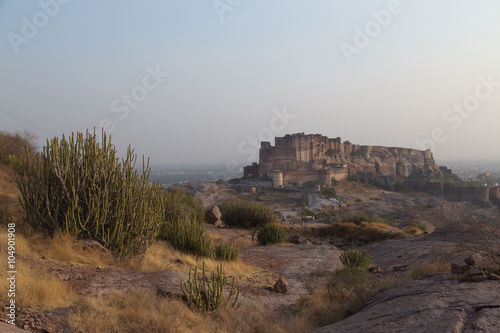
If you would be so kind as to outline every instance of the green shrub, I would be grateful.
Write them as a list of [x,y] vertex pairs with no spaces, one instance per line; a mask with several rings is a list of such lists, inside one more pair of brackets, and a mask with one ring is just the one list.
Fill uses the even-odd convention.
[[349,222],[355,223],[357,225],[361,224],[361,222],[375,222],[384,223],[384,221],[379,218],[374,217],[367,215],[359,214],[357,215],[353,215],[344,217],[344,218],[340,221],[344,223]]
[[[268,225],[263,225],[257,228],[253,233],[258,232],[257,237],[259,244],[264,245],[269,245],[283,243],[286,241],[287,233],[284,227],[278,224],[266,224]],[[253,235],[252,238],[253,240]]]
[[329,149],[324,153],[329,157],[332,158],[336,154],[341,153],[338,150],[332,149],[331,148]]
[[211,240],[205,231],[204,226],[194,219],[184,218],[185,219],[180,218],[172,221],[165,221],[161,226],[158,238],[166,241],[173,247],[181,252],[193,254],[202,257],[211,257],[212,253]]
[[227,243],[226,243],[222,241],[218,244],[216,244],[213,248],[213,252],[214,258],[217,260],[230,261],[236,260],[238,259],[240,254],[240,249],[233,243],[235,242]]
[[323,187],[320,193],[324,196],[331,198],[333,198],[337,196],[335,189],[332,187]]
[[355,150],[357,151],[353,151],[349,154],[353,157],[358,157],[362,156],[362,152],[359,150]]
[[370,183],[375,186],[382,189],[385,189],[386,187],[383,183],[375,179],[376,180],[372,180]]
[[411,228],[415,228],[420,230],[424,232],[427,231],[426,227],[423,225],[416,222],[412,222],[409,226]]
[[300,216],[315,216],[315,213],[313,211],[306,208],[302,209],[298,214]]
[[359,180],[357,176],[355,175],[350,175],[352,176],[348,176],[347,179],[349,181],[354,182],[358,182]]
[[369,280],[367,270],[363,269],[350,267],[351,268],[346,267],[335,272],[333,278],[327,286],[331,296],[342,302],[349,299],[350,295],[353,294],[363,303],[369,300],[376,291],[374,291],[374,284]]
[[365,249],[359,250],[346,250],[341,254],[340,259],[345,268],[358,268],[365,269],[369,267],[371,263],[371,257]]
[[355,198],[357,199],[354,201],[358,202],[362,202],[363,201],[359,198]]
[[272,223],[276,220],[276,216],[271,208],[264,205],[251,202],[241,201],[233,202],[220,205],[219,207],[222,216],[221,218],[226,225],[231,226],[240,226],[246,228],[253,228],[259,225]]
[[317,181],[307,181],[309,182],[305,182],[301,185],[304,187],[314,187],[318,185],[319,185],[321,184]]
[[164,205],[164,217],[165,221],[175,221],[179,219],[192,219],[202,223],[205,218],[205,209],[202,200],[199,199],[184,191],[178,190],[170,191],[165,194]]
[[398,182],[399,183],[394,184],[394,190],[395,192],[399,192],[403,191],[405,187],[402,183]]
[[[203,262],[202,275],[199,279],[196,266],[193,275],[190,269],[188,282],[180,281],[180,285],[189,305],[193,309],[204,312],[210,312],[215,310],[224,304],[230,302],[231,306],[236,309],[241,305],[237,303],[240,290],[235,283],[235,278],[233,277],[230,293],[225,299],[224,294],[224,287],[227,282],[227,278],[223,273],[223,269],[222,265],[217,267],[216,272],[211,272],[210,279],[206,276],[205,269],[205,265]],[[234,300],[231,299],[235,296]]]
[[96,135],[87,131],[86,135],[81,133],[73,134],[67,138],[47,140],[47,144],[39,155],[19,158],[15,165],[17,183],[22,195],[21,203],[26,213],[28,223],[36,229],[52,234],[55,232],[71,234],[79,239],[92,239],[101,243],[119,258],[144,252],[156,237],[162,217],[164,193],[159,183],[149,184],[149,161],[143,161],[143,169],[140,174],[134,169],[137,157],[129,146],[125,159],[119,161],[114,147],[103,131],[102,142],[98,143]]

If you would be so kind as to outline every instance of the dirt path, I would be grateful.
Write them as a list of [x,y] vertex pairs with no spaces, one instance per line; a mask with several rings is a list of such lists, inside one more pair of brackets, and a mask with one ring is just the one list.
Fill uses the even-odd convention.
[[[287,307],[293,304],[303,295],[309,294],[311,288],[320,285],[326,285],[328,278],[334,271],[342,266],[339,257],[341,251],[335,247],[318,245],[291,245],[289,246],[262,246],[243,249],[241,253],[241,257],[244,262],[255,266],[267,269],[284,277],[288,284],[288,291],[284,294],[280,294],[271,291],[260,295],[242,295],[244,299],[251,299],[271,306],[274,308],[283,307]],[[274,286],[269,284],[268,289]]]

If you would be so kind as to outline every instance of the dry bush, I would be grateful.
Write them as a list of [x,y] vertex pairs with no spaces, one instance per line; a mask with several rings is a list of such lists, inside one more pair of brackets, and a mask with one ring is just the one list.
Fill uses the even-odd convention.
[[376,294],[383,288],[395,283],[394,278],[375,276],[367,273],[359,269],[345,268],[336,271],[331,282],[326,288],[322,287],[316,290],[311,295],[302,296],[295,305],[294,309],[296,317],[300,319],[300,321],[309,323],[309,327],[316,328],[335,323],[358,311]]
[[439,259],[433,262],[424,262],[415,267],[410,269],[406,273],[405,279],[410,280],[417,280],[422,279],[431,275],[435,273],[442,272],[451,272],[451,267],[449,262],[443,259]]
[[294,309],[297,317],[302,318],[303,321],[309,322],[309,326],[314,327],[322,327],[336,322],[344,318],[346,309],[345,305],[332,298],[330,294],[326,288],[321,288],[310,295],[302,296],[297,302]]
[[20,193],[16,184],[14,173],[10,167],[0,164],[0,225],[7,225],[7,223],[15,223],[23,229],[29,229],[28,225],[25,222],[25,214],[19,201]]
[[[16,278],[16,290],[15,294],[16,306],[29,307],[42,310],[57,307],[63,307],[71,305],[76,299],[76,295],[68,290],[65,284],[61,281],[41,270],[32,268],[29,264],[22,261],[18,258],[16,262],[16,267],[17,271]],[[10,300],[8,298],[9,283],[7,279],[8,276],[6,268],[0,271],[0,299],[6,303]],[[0,254],[0,267],[7,267],[7,255],[3,250]]]
[[0,162],[6,158],[10,155],[21,157],[26,156],[26,147],[30,153],[35,153],[37,149],[36,140],[36,135],[33,133],[26,130],[22,132],[20,131],[12,132],[0,131]]

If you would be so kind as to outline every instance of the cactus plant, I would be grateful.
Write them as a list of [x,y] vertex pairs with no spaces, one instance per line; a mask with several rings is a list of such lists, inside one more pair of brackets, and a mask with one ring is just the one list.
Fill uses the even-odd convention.
[[340,255],[340,259],[345,268],[358,268],[365,269],[369,267],[371,263],[371,259],[369,253],[364,249],[359,250],[349,250],[345,251]]
[[97,136],[88,132],[84,133],[74,133],[69,137],[56,138],[49,140],[40,155],[21,157],[15,162],[16,178],[22,197],[21,202],[26,213],[27,221],[35,228],[50,234],[57,232],[71,234],[77,238],[89,238],[99,242],[109,249],[118,259],[144,252],[156,237],[162,217],[161,211],[164,204],[164,194],[159,183],[149,184],[149,160],[143,160],[143,169],[141,173],[135,170],[137,157],[129,146],[125,158],[120,161],[117,156],[116,150],[103,131],[101,143],[97,142]]
[[[203,312],[212,312],[225,303],[229,302],[232,307],[236,309],[240,306],[238,299],[240,291],[239,287],[236,287],[234,276],[228,297],[224,298],[224,286],[227,282],[227,278],[224,274],[222,265],[216,267],[216,272],[211,272],[210,280],[206,275],[205,268],[205,263],[203,262],[201,278],[198,278],[197,267],[195,267],[194,272],[190,269],[189,274],[189,278],[186,283],[180,280],[180,285],[190,307]],[[233,301],[231,299],[235,296]]]
[[228,243],[221,241],[220,243],[215,245],[213,248],[213,254],[215,259],[217,260],[232,261],[238,259],[240,252],[239,248],[236,246],[234,242]]

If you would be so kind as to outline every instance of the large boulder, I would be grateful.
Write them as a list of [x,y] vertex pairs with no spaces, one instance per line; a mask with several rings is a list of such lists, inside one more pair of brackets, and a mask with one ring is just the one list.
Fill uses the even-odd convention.
[[212,207],[207,209],[205,213],[205,222],[212,225],[219,226],[221,223],[221,213],[218,207],[216,206],[212,206]]

